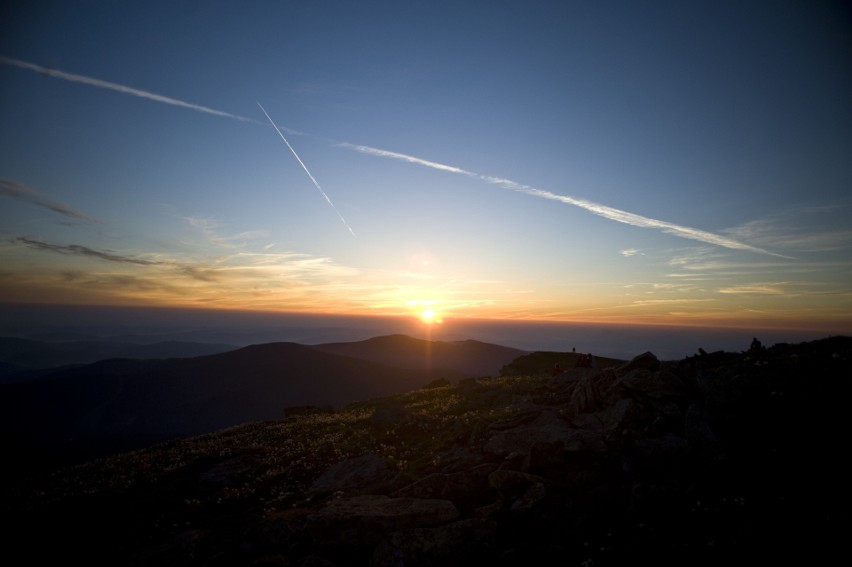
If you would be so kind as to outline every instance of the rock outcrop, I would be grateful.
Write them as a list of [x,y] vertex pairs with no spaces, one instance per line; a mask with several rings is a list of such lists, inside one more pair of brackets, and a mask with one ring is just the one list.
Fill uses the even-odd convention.
[[[114,563],[191,565],[388,566],[467,565],[472,563],[598,566],[631,563],[673,565],[731,565],[754,559],[767,563],[801,557],[818,564],[839,549],[848,516],[842,470],[852,352],[852,339],[835,338],[798,345],[779,345],[756,352],[703,354],[674,362],[659,361],[648,352],[618,367],[570,369],[562,373],[463,380],[331,412],[313,412],[163,447],[65,473],[5,497],[37,540],[58,522],[69,536],[61,548],[64,560],[94,548]],[[81,505],[94,514],[113,514],[114,526],[65,523]],[[172,472],[133,479],[121,463],[131,463],[138,476],[150,462]],[[126,489],[104,484],[108,474],[122,474]],[[193,451],[204,456],[177,462]],[[142,533],[122,531],[143,524]]]

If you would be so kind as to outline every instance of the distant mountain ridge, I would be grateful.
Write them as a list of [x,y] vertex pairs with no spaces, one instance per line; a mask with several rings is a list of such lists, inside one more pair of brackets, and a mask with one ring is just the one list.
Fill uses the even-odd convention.
[[114,358],[148,359],[189,358],[225,352],[239,348],[233,345],[177,341],[162,341],[149,344],[137,344],[121,341],[101,340],[48,341],[6,337],[0,337],[0,383],[10,383],[44,375],[44,370],[68,366],[89,364],[102,360]]
[[[242,423],[282,418],[288,406],[340,406],[356,401],[404,393],[438,379],[454,382],[473,375],[470,369],[498,368],[510,361],[518,351],[472,341],[450,346],[398,336],[360,343],[310,346],[293,343],[268,343],[200,357],[146,360],[128,359],[109,359],[78,367],[62,369],[34,381],[0,386],[0,438],[16,451],[67,460],[138,448],[171,438],[201,434]],[[386,362],[416,357],[416,352],[432,348],[434,367],[418,362],[408,367],[394,366]],[[332,350],[347,351],[351,356],[336,353]]]
[[417,339],[406,335],[397,334],[376,337],[362,341],[320,344],[314,347],[325,352],[354,357],[399,367],[412,369],[447,368],[463,372],[472,376],[485,376],[496,375],[503,365],[527,353],[523,350],[472,340],[446,342]]

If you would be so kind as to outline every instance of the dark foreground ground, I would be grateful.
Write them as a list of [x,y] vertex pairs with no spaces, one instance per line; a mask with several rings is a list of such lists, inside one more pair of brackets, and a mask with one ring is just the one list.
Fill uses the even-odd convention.
[[[843,549],[850,517],[845,469],[852,339],[838,337],[741,353],[711,353],[665,363],[648,354],[624,364],[593,368],[573,368],[574,355],[554,353],[515,361],[512,375],[435,384],[406,394],[354,404],[334,412],[309,409],[282,420],[250,424],[100,460],[3,487],[2,508],[7,525],[2,553],[6,564],[67,564],[151,565],[404,566],[489,564],[494,565],[724,565],[786,563],[819,564]],[[552,377],[549,366],[557,359],[568,371]]]

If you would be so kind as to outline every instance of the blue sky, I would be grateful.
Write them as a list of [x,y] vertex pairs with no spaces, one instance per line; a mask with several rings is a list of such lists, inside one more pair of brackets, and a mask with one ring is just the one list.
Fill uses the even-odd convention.
[[351,314],[571,321],[799,328],[852,332],[852,15],[840,2],[80,2],[5,2],[0,28],[0,297],[13,302],[192,307]]

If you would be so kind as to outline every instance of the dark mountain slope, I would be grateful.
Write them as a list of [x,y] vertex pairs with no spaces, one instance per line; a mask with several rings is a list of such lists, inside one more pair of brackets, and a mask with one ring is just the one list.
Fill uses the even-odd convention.
[[114,450],[128,450],[168,438],[205,433],[244,422],[280,418],[288,406],[313,405],[338,406],[358,400],[401,393],[421,386],[436,378],[456,380],[464,376],[452,371],[435,372],[394,368],[363,360],[335,355],[294,343],[274,343],[247,347],[226,353],[189,359],[151,360],[147,361],[116,359],[58,372],[47,378],[33,382],[7,385],[0,388],[0,410],[3,436],[7,442],[30,453],[57,457],[92,456]]
[[320,344],[314,347],[325,352],[360,358],[402,368],[433,369],[450,368],[464,372],[472,376],[487,376],[496,375],[503,366],[526,352],[518,349],[471,340],[447,342],[417,339],[404,335],[388,335],[357,342]]

